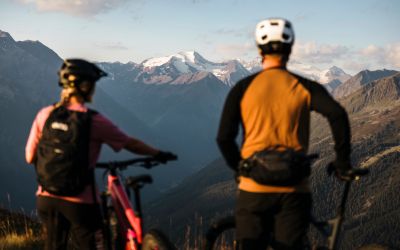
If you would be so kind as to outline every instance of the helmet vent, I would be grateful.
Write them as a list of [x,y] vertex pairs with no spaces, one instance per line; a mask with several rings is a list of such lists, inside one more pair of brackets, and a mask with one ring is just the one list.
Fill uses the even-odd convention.
[[261,37],[263,39],[261,40],[266,40],[267,39],[267,35],[265,35]]
[[284,33],[283,32],[282,37],[284,40],[288,40],[290,37],[290,36]]
[[271,25],[274,26],[278,26],[280,24],[277,22],[271,22]]

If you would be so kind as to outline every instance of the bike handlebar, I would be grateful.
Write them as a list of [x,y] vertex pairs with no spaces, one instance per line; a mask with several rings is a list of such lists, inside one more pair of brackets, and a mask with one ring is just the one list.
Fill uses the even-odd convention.
[[369,172],[369,170],[367,169],[349,169],[351,170],[347,170],[342,176],[349,178],[349,180],[358,180],[363,176],[368,174]]
[[[148,169],[165,162],[162,162],[153,157],[144,157],[142,158],[135,158],[127,160],[122,161],[118,161],[102,162],[96,163],[96,168],[100,168],[112,170],[121,169],[125,169],[129,166],[134,165],[146,168]],[[168,159],[171,160],[177,160],[175,159]]]
[[365,169],[357,168],[358,169],[351,168],[347,170],[339,170],[334,167],[333,164],[329,164],[327,171],[330,176],[333,173],[335,173],[338,178],[344,181],[351,181],[358,180],[363,176],[367,175],[369,173],[369,169]]
[[[356,168],[358,169],[353,168],[343,171],[338,171],[334,166],[332,163],[330,163],[327,170],[329,175],[330,175],[335,172],[337,176],[341,179],[345,181],[351,181],[358,180],[363,176],[369,174],[369,169]],[[312,162],[314,160],[318,158],[319,158],[319,154],[315,153],[314,154],[310,154],[305,156],[306,161]]]

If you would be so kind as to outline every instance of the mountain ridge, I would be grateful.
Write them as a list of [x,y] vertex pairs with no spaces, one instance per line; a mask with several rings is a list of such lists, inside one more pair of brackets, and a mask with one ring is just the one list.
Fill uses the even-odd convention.
[[343,105],[348,107],[348,112],[354,113],[359,111],[368,106],[376,105],[382,103],[394,103],[400,100],[400,71],[399,73],[389,76],[378,79],[368,83],[356,91],[346,96],[345,98],[341,99]]
[[380,78],[385,77],[396,74],[399,71],[391,70],[384,69],[382,70],[375,70],[373,71],[369,70],[365,70],[361,71],[354,76],[350,78],[345,82],[339,86],[333,91],[333,95],[337,98],[341,98],[346,96],[356,91],[362,87],[363,86],[371,82]]

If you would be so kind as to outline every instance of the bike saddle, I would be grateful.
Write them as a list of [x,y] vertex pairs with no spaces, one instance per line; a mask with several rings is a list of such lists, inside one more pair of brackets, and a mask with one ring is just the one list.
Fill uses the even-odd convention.
[[127,186],[134,189],[140,188],[144,186],[145,184],[152,183],[153,180],[151,176],[149,175],[139,175],[137,176],[131,176],[126,179],[126,186]]

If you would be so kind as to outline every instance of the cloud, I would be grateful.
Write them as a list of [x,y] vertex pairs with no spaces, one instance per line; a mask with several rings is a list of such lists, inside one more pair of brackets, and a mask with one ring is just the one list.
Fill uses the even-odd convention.
[[400,68],[400,42],[396,43],[389,44],[383,47],[378,46],[374,45],[370,45],[358,51],[359,56],[364,60],[374,61],[378,63],[384,67],[393,67]]
[[367,47],[360,50],[360,54],[366,56],[373,56],[379,54],[383,54],[382,51],[383,53],[383,48],[379,47],[375,45],[368,45]]
[[351,60],[347,61],[346,61],[341,64],[341,67],[348,73],[355,74],[363,70],[368,69],[372,69],[373,67],[373,65],[369,62],[363,62]]
[[213,34],[225,36],[244,37],[246,38],[254,36],[252,32],[249,32],[250,29],[246,27],[242,27],[244,28],[220,28],[214,31]]
[[61,12],[72,15],[79,16],[91,16],[96,15],[100,13],[106,12],[112,9],[116,8],[128,0],[15,0],[18,2],[24,4],[30,4],[35,5],[38,11],[47,12]]
[[387,58],[388,62],[394,66],[398,68],[400,68],[400,41],[399,43],[391,44],[390,43],[387,47],[386,45],[386,51],[385,51]]
[[253,43],[244,43],[242,44],[219,44],[215,45],[214,49],[214,53],[220,57],[225,58],[223,59],[242,58],[248,57],[251,54],[255,54],[257,49]]
[[333,63],[335,60],[343,58],[346,55],[350,53],[350,49],[346,46],[334,44],[318,44],[314,42],[296,42],[293,48],[292,58],[294,58],[297,60],[301,60],[316,64],[321,63]]
[[97,43],[94,45],[102,49],[111,50],[129,50],[129,48],[125,46],[120,42],[114,42],[110,43],[105,43],[99,44]]
[[400,42],[384,45],[386,46],[380,46],[373,44],[368,45],[362,48],[357,48],[335,44],[319,44],[315,42],[297,42],[294,46],[291,59],[297,61],[314,65],[318,67],[323,66],[330,66],[335,65],[344,68],[346,71],[356,73],[361,70],[368,69],[381,69],[385,68],[396,69],[400,69]]

